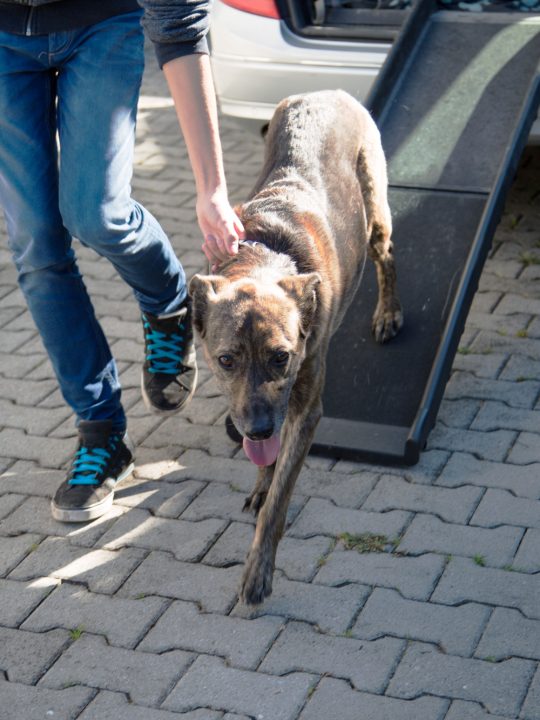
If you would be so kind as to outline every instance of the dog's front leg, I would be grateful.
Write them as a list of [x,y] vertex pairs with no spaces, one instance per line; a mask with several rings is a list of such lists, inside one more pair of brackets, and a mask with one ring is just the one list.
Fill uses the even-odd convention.
[[277,546],[284,530],[288,506],[295,483],[311,444],[314,432],[322,413],[320,397],[323,382],[315,382],[307,387],[316,388],[315,398],[312,397],[307,406],[297,414],[290,412],[294,407],[302,407],[291,397],[292,404],[284,428],[282,446],[276,464],[273,478],[264,503],[259,511],[254,539],[246,561],[240,591],[240,600],[249,605],[261,603],[271,592]]
[[258,472],[256,482],[252,492],[245,500],[243,507],[243,512],[252,512],[256,517],[264,504],[274,475],[276,465],[274,462],[272,465],[258,468]]

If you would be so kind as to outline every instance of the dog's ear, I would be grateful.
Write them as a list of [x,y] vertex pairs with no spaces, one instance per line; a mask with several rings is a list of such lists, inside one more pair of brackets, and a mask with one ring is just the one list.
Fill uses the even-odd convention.
[[295,275],[284,278],[278,282],[279,286],[290,296],[294,299],[300,311],[302,320],[302,331],[304,335],[308,332],[314,317],[315,312],[317,305],[317,287],[321,282],[321,276],[316,272]]
[[204,337],[205,331],[205,320],[209,302],[214,298],[227,281],[222,276],[214,275],[203,276],[197,274],[189,281],[188,292],[192,299],[192,322],[194,327],[201,336]]

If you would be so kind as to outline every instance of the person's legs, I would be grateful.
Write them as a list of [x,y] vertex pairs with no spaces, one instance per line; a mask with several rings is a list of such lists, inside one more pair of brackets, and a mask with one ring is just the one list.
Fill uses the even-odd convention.
[[70,233],[111,261],[121,276],[133,289],[143,315],[147,354],[143,375],[143,398],[150,409],[165,414],[179,410],[191,397],[196,383],[196,366],[193,348],[185,274],[166,235],[154,217],[131,197],[131,185],[137,101],[144,64],[143,39],[139,11],[114,17],[76,33],[75,42],[64,59],[62,50],[58,54],[61,63],[58,80],[58,116],[60,143],[60,207],[63,220]]
[[19,283],[57,375],[63,395],[80,420],[111,420],[116,430],[125,429],[125,418],[120,402],[120,388],[115,365],[74,260],[70,236],[64,225],[59,211],[56,136],[56,73],[50,61],[48,36],[28,38],[0,32],[0,201],[6,217],[10,247],[19,275]]

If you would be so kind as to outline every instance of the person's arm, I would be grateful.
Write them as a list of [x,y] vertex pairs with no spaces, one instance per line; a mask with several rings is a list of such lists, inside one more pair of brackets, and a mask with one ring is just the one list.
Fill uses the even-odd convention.
[[243,226],[229,203],[223,166],[222,151],[218,128],[218,118],[214,87],[211,72],[209,56],[203,52],[174,58],[162,66],[175,106],[180,125],[185,139],[191,164],[195,178],[197,194],[197,216],[204,238],[203,251],[211,264],[215,264],[238,252],[238,240],[243,237]]

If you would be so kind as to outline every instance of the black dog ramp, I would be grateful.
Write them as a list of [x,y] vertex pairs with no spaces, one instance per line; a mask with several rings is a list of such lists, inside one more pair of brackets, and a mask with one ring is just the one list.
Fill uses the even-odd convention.
[[399,291],[406,322],[400,334],[384,346],[376,345],[369,327],[376,302],[375,272],[368,259],[362,285],[331,344],[323,402],[325,414],[318,427],[312,452],[385,464],[416,464],[433,424],[485,258],[502,211],[502,206],[540,102],[540,14],[501,12],[476,14],[439,10],[433,0],[420,0],[410,15],[377,80],[367,104],[379,125],[387,157]]

